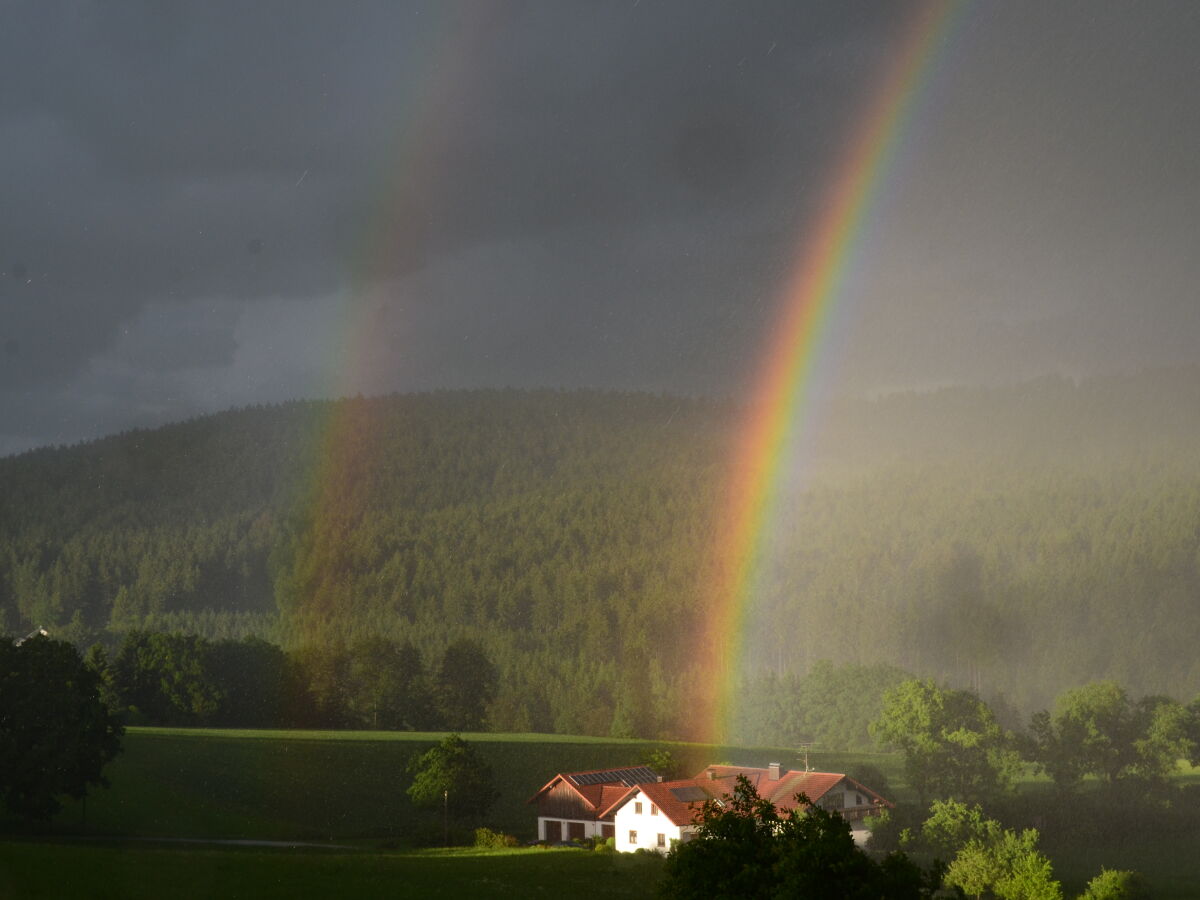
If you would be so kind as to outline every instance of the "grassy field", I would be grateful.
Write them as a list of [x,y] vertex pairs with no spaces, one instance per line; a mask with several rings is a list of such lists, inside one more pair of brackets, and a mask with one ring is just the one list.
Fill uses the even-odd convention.
[[0,897],[64,900],[155,900],[168,896],[179,900],[244,897],[258,900],[342,897],[369,898],[432,898],[501,897],[652,898],[662,867],[657,860],[621,854],[604,854],[575,850],[347,852],[340,851],[150,846],[130,843],[103,846],[69,843],[0,842]]
[[[111,788],[95,792],[85,805],[70,804],[52,824],[32,831],[10,820],[2,824],[11,839],[0,842],[0,897],[160,897],[165,883],[176,896],[306,897],[345,893],[351,896],[510,896],[651,897],[658,870],[654,862],[578,851],[527,850],[503,853],[409,849],[441,841],[441,816],[412,808],[406,797],[408,761],[443,737],[439,734],[131,728],[122,754],[108,769]],[[484,823],[527,840],[534,836],[535,810],[525,803],[556,772],[636,764],[651,747],[668,747],[688,774],[715,760],[757,766],[772,761],[799,768],[797,755],[782,748],[740,748],[540,735],[466,734],[494,771],[500,798]],[[1149,878],[1158,897],[1200,897],[1200,871],[1194,863],[1198,835],[1163,828],[1118,840],[1073,842],[1071,835],[1043,833],[1042,844],[1071,897],[1103,866],[1138,869]],[[808,763],[815,769],[841,772],[867,762],[885,773],[895,799],[909,800],[898,757],[890,755],[812,753]],[[142,843],[131,838],[251,839],[348,843],[352,850],[320,848],[276,849]],[[1050,792],[1046,779],[1027,779],[1022,794]],[[1182,784],[1200,782],[1200,769],[1179,773]]]
[[[442,734],[357,732],[255,731],[131,728],[126,735],[123,752],[107,771],[112,787],[95,792],[83,805],[69,805],[54,822],[53,833],[71,834],[343,841],[369,839],[428,845],[441,839],[440,815],[414,809],[407,799],[408,761],[434,744]],[[485,823],[529,840],[534,837],[535,811],[525,802],[557,772],[637,764],[648,749],[667,745],[689,775],[716,759],[761,766],[772,760],[797,766],[794,752],[771,748],[748,750],[693,744],[671,744],[523,734],[466,734],[493,770],[501,796]],[[813,754],[810,765],[839,771],[865,758],[899,779],[895,758],[881,755]]]

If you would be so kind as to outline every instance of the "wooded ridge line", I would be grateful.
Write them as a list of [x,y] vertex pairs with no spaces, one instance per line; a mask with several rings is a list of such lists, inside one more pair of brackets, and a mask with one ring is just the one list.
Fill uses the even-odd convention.
[[[0,460],[0,627],[16,636],[41,625],[84,648],[99,640],[114,651],[129,630],[193,633],[217,640],[256,634],[286,649],[347,646],[373,636],[411,647],[429,667],[457,640],[474,641],[500,672],[492,712],[497,728],[622,735],[686,734],[678,717],[702,676],[688,647],[704,618],[696,603],[713,558],[714,524],[723,512],[726,465],[740,414],[730,403],[644,394],[477,390],[242,409],[66,448],[48,448]],[[746,636],[759,667],[749,678],[804,679],[817,661],[893,668],[977,690],[1028,715],[1065,689],[1101,678],[1115,679],[1136,694],[1166,693],[1186,700],[1200,690],[1200,606],[1200,373],[1187,369],[1079,382],[1051,378],[1004,388],[958,388],[831,405],[796,468],[804,475],[783,502]]]

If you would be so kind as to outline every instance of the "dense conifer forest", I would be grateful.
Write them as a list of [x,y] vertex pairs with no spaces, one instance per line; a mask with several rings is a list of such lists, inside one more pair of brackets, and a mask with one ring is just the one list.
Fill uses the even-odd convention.
[[[638,394],[482,390],[253,407],[69,447],[47,448],[0,460],[0,629],[15,635],[40,626],[83,647],[100,642],[114,655],[129,632],[182,632],[221,642],[259,636],[298,657],[388,640],[431,677],[456,641],[480,646],[500,676],[486,718],[492,728],[648,736],[688,735],[687,697],[701,677],[693,647],[738,410],[716,401]],[[747,686],[746,728],[770,731],[770,696],[838,692],[852,704],[856,679],[876,694],[911,673],[978,690],[998,709],[1026,715],[1066,689],[1100,678],[1114,678],[1134,692],[1192,698],[1200,685],[1200,371],[1176,370],[1078,382],[1053,377],[1004,388],[953,388],[828,405],[816,416],[781,507],[748,633],[756,667]],[[855,721],[787,724],[789,737],[825,728],[847,747],[864,742],[868,712]]]

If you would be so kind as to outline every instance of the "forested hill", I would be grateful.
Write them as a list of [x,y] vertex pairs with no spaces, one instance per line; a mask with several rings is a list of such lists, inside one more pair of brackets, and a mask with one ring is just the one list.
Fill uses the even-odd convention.
[[[677,718],[699,673],[689,647],[736,411],[722,403],[635,394],[496,391],[436,393],[244,409],[66,448],[44,449],[0,460],[0,625],[13,634],[40,624],[83,643],[137,627],[189,630],[220,638],[256,632],[289,646],[377,634],[411,641],[430,658],[459,636],[482,642],[503,673],[492,721],[499,726],[648,734],[687,731]],[[1200,686],[1200,372],[1180,370],[1079,383],[1049,378],[1003,389],[947,389],[825,409],[785,508],[753,617],[756,661],[775,670],[803,671],[816,660],[889,663],[996,693],[1027,709],[1086,679],[1111,676],[1135,690],[1193,697]]]

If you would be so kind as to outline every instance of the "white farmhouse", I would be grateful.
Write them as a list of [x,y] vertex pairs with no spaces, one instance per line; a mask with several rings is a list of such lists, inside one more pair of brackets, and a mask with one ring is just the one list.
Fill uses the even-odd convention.
[[551,843],[589,838],[615,838],[616,849],[627,853],[645,848],[666,854],[674,842],[687,842],[695,833],[697,816],[706,801],[721,802],[733,794],[737,777],[746,777],[760,797],[769,800],[779,811],[797,809],[799,795],[824,809],[835,812],[860,829],[854,833],[856,841],[866,840],[860,820],[893,805],[879,794],[844,774],[788,770],[774,763],[764,768],[711,765],[693,778],[664,781],[646,766],[555,775],[528,803],[538,804],[538,839]]
[[646,848],[665,854],[674,843],[689,841],[697,828],[694,823],[700,809],[707,800],[720,798],[715,785],[695,779],[685,779],[675,781],[640,784],[630,789],[607,809],[601,811],[602,817],[611,817],[614,823],[616,850],[630,852]]

